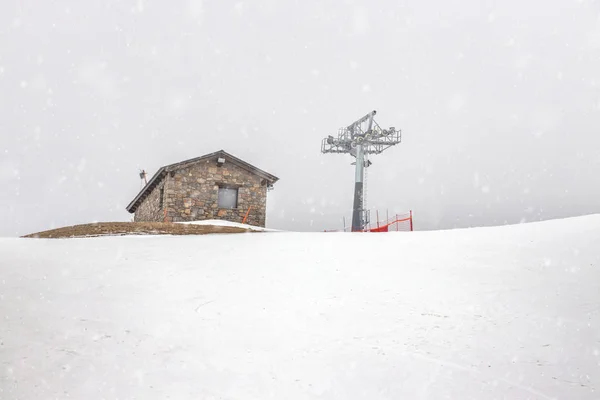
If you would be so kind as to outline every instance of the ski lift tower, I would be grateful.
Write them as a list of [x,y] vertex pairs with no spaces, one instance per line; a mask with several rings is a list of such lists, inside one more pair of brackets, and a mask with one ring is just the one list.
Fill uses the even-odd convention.
[[356,158],[355,167],[355,185],[353,209],[352,224],[352,231],[355,232],[364,230],[366,223],[366,211],[363,206],[364,202],[364,194],[363,189],[365,172],[365,168],[369,167],[372,163],[368,159],[368,154],[379,154],[390,147],[400,143],[401,141],[401,131],[397,130],[393,127],[386,129],[382,129],[374,119],[376,112],[375,110],[344,128],[340,128],[336,137],[330,135],[322,141],[321,149],[322,153],[347,153]]

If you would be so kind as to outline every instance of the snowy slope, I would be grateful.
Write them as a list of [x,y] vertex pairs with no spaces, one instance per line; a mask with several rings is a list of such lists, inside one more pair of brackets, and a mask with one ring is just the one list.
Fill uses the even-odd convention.
[[515,226],[449,231],[375,234],[293,233],[69,239],[0,239],[0,399],[38,399],[61,398],[86,399],[483,399],[600,399],[600,215],[586,217]]

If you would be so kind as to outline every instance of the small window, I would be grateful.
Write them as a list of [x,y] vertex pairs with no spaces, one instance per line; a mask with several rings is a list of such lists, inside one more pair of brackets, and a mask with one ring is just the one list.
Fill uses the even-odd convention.
[[162,211],[164,204],[164,187],[161,187],[159,193],[159,209],[161,209]]
[[237,188],[220,187],[218,190],[218,208],[231,209],[237,208],[238,190]]

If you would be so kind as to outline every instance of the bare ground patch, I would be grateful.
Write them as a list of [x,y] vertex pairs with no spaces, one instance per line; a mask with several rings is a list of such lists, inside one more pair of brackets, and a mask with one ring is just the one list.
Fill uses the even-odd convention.
[[239,233],[250,232],[250,230],[237,227],[186,224],[155,222],[101,222],[96,223],[77,225],[65,227],[44,231],[23,236],[26,238],[78,238],[83,237],[135,235],[196,235],[220,233]]

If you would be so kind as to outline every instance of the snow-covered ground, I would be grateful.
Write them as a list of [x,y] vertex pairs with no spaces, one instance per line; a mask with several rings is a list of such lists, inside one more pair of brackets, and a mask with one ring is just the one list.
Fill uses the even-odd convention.
[[204,220],[200,221],[178,222],[182,224],[201,225],[221,226],[236,227],[247,229],[254,231],[267,231],[274,232],[278,230],[275,230],[261,227],[245,224],[230,221],[222,220]]
[[191,236],[107,237],[84,239],[0,239],[0,399],[131,399],[600,399],[600,215],[584,217],[524,225],[451,231],[362,234],[328,233],[285,233]]

